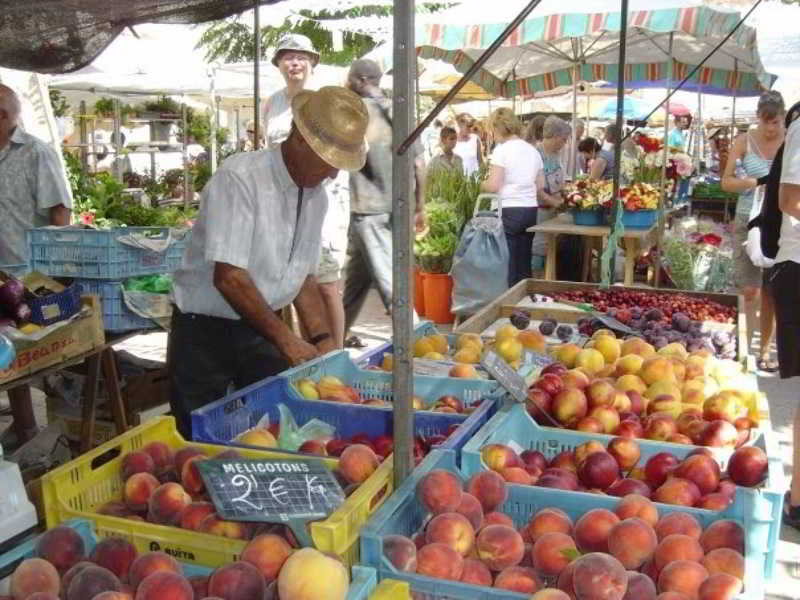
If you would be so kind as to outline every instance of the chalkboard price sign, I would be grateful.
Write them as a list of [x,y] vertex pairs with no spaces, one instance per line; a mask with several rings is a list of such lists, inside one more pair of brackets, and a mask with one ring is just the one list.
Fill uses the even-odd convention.
[[286,522],[324,518],[337,509],[344,500],[344,493],[336,478],[320,459],[297,459],[258,460],[212,459],[195,463],[218,514],[225,520],[242,521]]
[[495,351],[487,351],[481,361],[482,365],[501,386],[508,391],[517,402],[525,403],[527,396],[527,385],[523,377],[516,372],[502,357],[498,356]]

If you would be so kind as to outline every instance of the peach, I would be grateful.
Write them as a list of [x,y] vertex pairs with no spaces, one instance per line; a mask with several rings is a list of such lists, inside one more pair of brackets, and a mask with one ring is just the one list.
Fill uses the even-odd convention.
[[417,548],[414,542],[405,536],[395,535],[384,536],[382,541],[383,547],[383,554],[397,570],[407,572],[415,572],[417,567]]
[[204,454],[190,456],[184,460],[181,470],[179,470],[181,483],[186,492],[193,495],[199,494],[205,491],[205,485],[196,465],[197,461],[209,460]]
[[677,433],[677,425],[674,417],[668,413],[661,412],[649,415],[644,423],[644,436],[648,439],[658,441],[665,441],[669,438]]
[[588,406],[586,397],[580,389],[570,388],[566,388],[552,399],[551,409],[552,416],[561,424],[568,427],[576,423],[586,416],[588,410]]
[[574,568],[577,561],[573,560],[563,569],[556,580],[556,585],[559,590],[567,594],[571,600],[576,600],[573,583]]
[[633,494],[637,494],[649,498],[651,494],[651,491],[648,485],[643,481],[632,478],[624,478],[618,480],[608,488],[605,490],[608,495],[620,497],[624,497]]
[[622,470],[627,471],[631,469],[638,463],[641,453],[639,444],[633,440],[628,438],[618,437],[611,440],[608,445],[608,451],[617,462]]
[[605,490],[620,477],[619,466],[615,459],[608,453],[604,451],[590,454],[583,462],[579,464],[578,475],[582,484],[589,488],[593,488]]
[[577,550],[574,540],[569,536],[563,533],[555,532],[552,532],[541,535],[534,544],[532,552],[532,559],[534,567],[540,574],[546,577],[557,577],[561,572],[572,560],[568,556],[570,550],[577,552]]
[[181,513],[184,509],[192,503],[192,498],[179,483],[167,483],[161,485],[153,491],[149,501],[148,520],[158,524],[171,525],[175,525],[179,522]]
[[545,588],[540,590],[533,595],[529,600],[570,600],[570,596],[565,592],[558,589],[552,588]]
[[292,548],[283,537],[273,534],[263,534],[252,539],[247,545],[241,555],[240,559],[251,564],[257,568],[267,583],[277,578],[279,571],[292,552]]
[[654,559],[652,557],[648,560],[641,566],[640,572],[644,574],[650,578],[653,582],[657,582],[659,572],[656,568],[654,563]]
[[677,477],[669,477],[662,485],[653,492],[652,498],[654,501],[668,504],[686,506],[694,506],[696,502],[700,499],[701,494],[695,483],[691,481]]
[[670,471],[678,465],[679,461],[674,455],[668,452],[660,452],[650,457],[645,464],[645,480],[652,489],[658,488],[665,482]]
[[380,462],[376,454],[370,447],[363,444],[354,444],[347,447],[340,455],[338,468],[348,482],[355,484],[360,484],[367,480],[378,467]]
[[657,585],[660,592],[674,591],[683,594],[691,600],[698,600],[698,594],[700,586],[708,577],[708,572],[700,563],[692,561],[678,560],[667,565],[659,574]]
[[541,587],[541,583],[532,568],[521,566],[511,566],[501,571],[495,579],[494,584],[495,588],[528,594],[534,593]]
[[661,356],[654,356],[645,359],[638,374],[646,385],[652,385],[658,381],[675,380],[675,376],[673,364],[667,357]]
[[660,518],[654,529],[660,541],[672,534],[682,534],[693,538],[699,540],[702,533],[702,528],[700,524],[694,516],[683,512],[673,512]]
[[641,370],[644,360],[641,356],[634,354],[628,354],[619,358],[616,363],[616,376],[621,377],[627,375],[636,375]]
[[76,563],[74,566],[64,573],[61,579],[61,585],[62,595],[64,595],[74,577],[84,569],[90,566],[94,566],[96,564],[87,560]]
[[245,540],[249,538],[249,527],[247,523],[238,521],[227,521],[220,518],[216,513],[212,513],[204,518],[201,522],[198,529],[199,532],[231,539]]
[[616,515],[622,520],[636,517],[641,519],[653,528],[659,520],[658,513],[658,509],[650,499],[638,494],[629,494],[621,500],[615,509]]
[[768,467],[767,455],[762,449],[756,446],[748,446],[737,449],[730,458],[728,466],[728,474],[735,484],[747,487],[753,487],[761,483],[766,475]]
[[536,485],[540,487],[545,487],[568,490],[574,491],[578,490],[578,476],[573,472],[565,469],[557,468],[547,468],[537,480]]
[[483,527],[491,525],[504,525],[509,527],[513,527],[513,523],[512,519],[503,513],[497,512],[488,512],[484,517],[483,523]]
[[604,406],[599,406],[594,408],[588,413],[588,417],[595,419],[603,425],[603,433],[610,434],[616,429],[620,422],[619,414],[615,408]]
[[744,578],[745,565],[743,556],[738,552],[729,548],[722,547],[714,549],[705,555],[701,562],[706,568],[710,575],[718,573],[726,573],[741,580],[745,579]]
[[589,408],[593,408],[601,406],[611,407],[613,404],[615,389],[614,384],[612,380],[604,379],[597,379],[589,385],[585,392]]
[[455,512],[439,513],[428,524],[426,530],[426,543],[442,543],[451,547],[463,556],[468,555],[475,541],[475,531],[467,518],[459,513]]
[[574,430],[586,433],[604,433],[604,427],[602,423],[595,418],[590,416],[586,416],[579,420],[575,425]]
[[562,382],[564,389],[574,389],[583,390],[588,387],[590,383],[590,379],[586,373],[577,369],[572,369],[561,375]]
[[673,419],[677,419],[681,414],[683,407],[682,402],[678,399],[668,394],[663,394],[653,397],[647,408],[648,414],[665,413],[669,414]]
[[627,420],[623,420],[613,433],[617,436],[631,439],[644,437],[644,430],[640,421],[631,419]]
[[150,455],[153,460],[156,474],[170,469],[173,465],[173,455],[172,451],[168,445],[162,442],[154,441],[144,446],[141,451],[145,452]]
[[460,580],[461,582],[484,586],[492,586],[493,581],[491,572],[480,560],[473,558],[465,558],[463,564],[463,571]]
[[164,599],[175,600],[193,600],[194,594],[192,587],[186,579],[181,575],[174,573],[164,571],[160,571],[152,574],[145,578],[140,584],[136,592],[136,600],[160,600]]
[[183,467],[186,461],[191,458],[197,456],[206,456],[206,453],[198,447],[189,445],[180,449],[175,452],[173,461],[175,469],[178,474],[182,473]]
[[147,510],[149,501],[153,493],[161,484],[155,476],[149,473],[137,473],[128,478],[125,483],[123,493],[125,503],[129,509],[135,512],[142,512]]
[[615,558],[604,553],[594,552],[582,556],[576,560],[573,575],[573,586],[576,596],[582,600],[621,600],[625,594],[628,586],[628,575],[623,565]]
[[[295,552],[287,560],[279,574],[276,587],[277,593],[273,593],[275,598],[290,598],[294,600],[315,600],[319,598],[324,598],[332,600],[343,600],[348,596],[349,582],[349,571],[342,562],[312,548],[304,548]],[[234,596],[224,596],[228,598],[245,599],[244,594]],[[254,593],[255,599],[261,598]]]
[[581,516],[575,525],[574,532],[574,536],[576,544],[579,550],[584,553],[593,552],[608,552],[608,537],[611,530],[620,520],[618,516],[609,510],[599,508],[590,510]]
[[574,456],[574,452],[566,450],[556,455],[549,463],[548,467],[564,469],[573,473],[577,474],[577,463]]
[[[505,480],[497,473],[493,471],[483,471],[470,478],[466,486],[466,492],[477,498],[481,505],[484,513],[489,513],[503,505],[507,498],[508,492]],[[454,475],[448,474],[456,480],[453,485],[457,486],[460,492],[460,483]],[[459,500],[455,507],[456,510],[461,502],[459,493]],[[455,495],[454,491],[451,495]],[[434,513],[438,511],[432,510]]]
[[668,437],[665,441],[678,444],[682,444],[689,445],[693,444],[692,440],[689,436],[678,433],[672,435]]
[[482,526],[484,518],[483,508],[479,500],[471,494],[464,492],[461,497],[461,501],[456,511],[466,517],[476,533]]
[[605,364],[604,355],[594,348],[583,348],[577,355],[575,359],[575,367],[584,370],[591,376],[593,376],[604,368]]
[[179,517],[178,523],[181,528],[196,531],[198,531],[201,523],[207,516],[214,513],[215,509],[213,504],[209,502],[193,502],[184,508]]
[[122,460],[121,465],[121,475],[123,480],[127,480],[131,475],[142,472],[155,474],[155,463],[151,455],[143,451],[135,451],[125,455]]
[[634,412],[634,401],[632,397],[628,392],[624,392],[620,390],[615,390],[614,395],[614,401],[612,406],[620,415],[620,419],[622,419],[622,414],[627,413],[638,414],[641,410],[641,406],[639,406],[637,411]]
[[531,540],[534,544],[540,537],[546,533],[556,532],[565,534],[571,536],[573,532],[573,523],[569,516],[563,511],[557,508],[546,508],[537,512],[531,519],[527,525],[526,529]]
[[622,520],[613,527],[608,536],[608,545],[610,554],[619,560],[626,569],[633,570],[637,569],[652,556],[657,546],[657,538],[650,524],[639,518],[633,517]]
[[[257,568],[248,562],[240,561],[217,568],[210,577],[208,583],[208,594],[232,600],[236,599],[261,598],[265,595],[266,585],[262,574]],[[322,583],[330,585],[332,589],[336,587],[333,581],[327,581],[319,574],[315,577],[303,577],[302,580],[316,581],[322,578]],[[296,553],[310,550],[315,553],[317,551],[307,548]],[[284,597],[293,597],[289,594]],[[308,573],[314,572],[309,569]]]
[[110,501],[100,506],[96,511],[98,514],[117,517],[126,518],[132,515],[133,513],[123,501]]
[[605,452],[606,449],[602,443],[596,440],[590,440],[579,445],[575,448],[574,453],[575,464],[579,466],[583,463],[586,458],[590,455],[597,452]]
[[500,470],[500,474],[506,482],[524,485],[533,485],[535,481],[532,475],[522,467],[506,467]]
[[[478,378],[479,376],[476,370],[472,364],[457,364],[452,367],[448,373],[448,377],[459,378]],[[474,356],[476,360],[480,358],[477,352]],[[463,351],[459,351],[458,355]]]
[[701,497],[695,504],[695,507],[703,509],[710,510],[717,512],[725,510],[732,503],[732,498],[724,493],[712,493]]
[[657,590],[654,582],[648,575],[634,571],[628,571],[627,591],[621,600],[656,600]]
[[736,522],[732,520],[721,520],[713,523],[706,528],[699,540],[704,552],[708,553],[717,548],[730,548],[742,554],[744,553],[744,533],[742,527]]
[[108,591],[121,591],[121,583],[117,577],[109,570],[99,566],[90,566],[80,571],[71,581],[69,587],[66,591],[66,600],[84,600],[88,598],[93,598],[103,592]]
[[525,549],[524,542],[520,534],[511,527],[502,525],[490,525],[483,528],[479,533],[476,540],[476,547],[478,558],[484,562],[491,570],[499,571],[510,566],[516,566],[521,562]]
[[60,574],[64,573],[76,564],[85,558],[85,547],[82,537],[73,529],[66,526],[58,526],[47,531],[41,535],[36,544],[35,553],[38,557],[46,560],[55,567]]
[[180,566],[175,559],[163,552],[151,552],[139,556],[130,566],[128,579],[131,586],[134,590],[137,589],[142,580],[153,573],[161,571],[166,571],[179,574],[182,572]]
[[502,469],[509,467],[523,467],[524,463],[514,450],[508,446],[500,444],[489,444],[481,448],[481,457],[488,468],[499,473]]
[[449,546],[445,544],[436,543],[426,545],[417,551],[417,572],[418,574],[441,579],[446,579],[455,581],[459,581],[463,573],[464,565],[464,558]]
[[113,573],[122,581],[128,581],[128,573],[131,565],[136,558],[138,554],[136,549],[131,542],[119,537],[111,537],[102,540],[97,544],[91,554],[91,560],[100,566],[109,570]]
[[683,534],[670,534],[660,541],[654,555],[654,564],[656,569],[660,572],[669,563],[679,560],[685,560],[699,562],[703,559],[704,553],[697,539]]
[[58,594],[60,587],[59,574],[55,567],[43,558],[30,558],[22,561],[12,574],[10,580],[10,592],[13,600],[24,600],[34,593],[39,592]]
[[638,337],[632,337],[623,341],[621,345],[621,356],[626,356],[630,354],[635,354],[644,358],[647,358],[655,354],[655,349],[643,339]]
[[743,584],[742,580],[726,573],[717,573],[709,576],[700,586],[698,592],[698,600],[734,600],[742,590]]
[[618,378],[615,383],[615,387],[619,390],[627,393],[634,392],[638,393],[640,397],[646,392],[648,387],[638,375],[634,374],[625,374]]
[[603,357],[606,365],[614,365],[620,357],[621,349],[621,343],[612,335],[598,337],[595,342],[595,348]]
[[721,475],[719,466],[715,460],[711,457],[703,455],[695,455],[685,458],[672,473],[677,477],[685,479],[694,482],[702,495],[710,494],[718,488]]

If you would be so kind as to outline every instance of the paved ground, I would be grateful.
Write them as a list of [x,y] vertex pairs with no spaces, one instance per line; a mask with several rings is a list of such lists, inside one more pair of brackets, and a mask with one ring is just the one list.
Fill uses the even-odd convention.
[[[792,458],[791,432],[794,409],[800,399],[800,390],[796,381],[786,382],[772,375],[772,377],[759,377],[760,388],[767,394],[774,428],[779,439],[781,456],[784,464],[788,482],[791,471]],[[800,600],[800,532],[788,527],[782,527],[778,553],[778,563],[775,575],[768,585],[767,600]],[[365,349],[349,351],[355,356],[386,341],[391,335],[391,319],[386,314],[376,293],[372,293],[366,303],[358,324],[352,332],[359,336],[367,345]],[[44,424],[46,420],[43,393],[34,391],[35,411],[40,424]],[[158,345],[153,342],[154,338],[150,336],[140,342],[151,357],[158,352]],[[9,420],[7,415],[2,414],[2,409],[7,406],[6,398],[0,394],[0,432],[5,428]]]

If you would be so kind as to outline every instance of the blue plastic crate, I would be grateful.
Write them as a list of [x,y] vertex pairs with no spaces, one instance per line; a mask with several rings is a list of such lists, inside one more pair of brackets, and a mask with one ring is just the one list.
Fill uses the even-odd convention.
[[[368,600],[371,593],[377,585],[377,575],[375,569],[364,566],[352,566],[351,581],[346,600]],[[0,580],[11,574],[18,564],[24,560],[35,556],[35,548],[40,536],[36,536],[21,543],[15,548],[4,554],[0,555]],[[74,519],[66,521],[60,525],[70,527],[79,533],[84,542],[87,557],[98,543],[94,525],[91,521],[84,519]],[[185,577],[210,575],[214,569],[197,565],[180,563]]]
[[130,310],[124,302],[122,281],[111,281],[92,279],[81,279],[75,281],[82,286],[84,293],[98,295],[102,302],[104,325],[104,330],[112,332],[123,332],[127,331],[153,329],[158,327],[153,320],[142,317]]
[[82,292],[82,288],[79,284],[73,283],[63,291],[30,301],[28,305],[31,311],[30,321],[38,325],[45,326],[67,319],[78,313],[81,306],[80,297]]
[[575,225],[584,226],[602,226],[604,223],[603,211],[599,210],[573,210],[572,214]]
[[629,211],[623,211],[622,222],[625,227],[635,229],[646,229],[652,227],[655,223],[657,219],[657,210],[651,210]]
[[[293,386],[299,379],[308,378],[317,380],[324,375],[335,376],[342,380],[344,384],[353,387],[365,398],[378,398],[392,402],[392,374],[378,369],[368,370],[359,368],[350,357],[346,350],[332,352],[296,367],[287,370],[280,374],[290,381],[290,394],[297,400],[303,399]],[[465,406],[473,406],[486,397],[504,398],[506,393],[495,380],[438,377],[414,375],[415,394],[427,400],[432,401],[444,395],[451,394],[461,399]]]
[[[779,540],[784,493],[787,487],[778,445],[773,433],[760,430],[752,443],[762,448],[768,456],[768,472],[766,482],[757,489],[738,487],[734,503],[721,513],[699,508],[682,508],[699,518],[710,515],[719,518],[731,518],[747,523],[748,547],[748,560],[752,560],[768,578],[772,575],[776,561],[777,545]],[[469,476],[487,469],[480,456],[480,449],[485,445],[495,443],[508,445],[520,451],[530,449],[541,451],[548,459],[563,451],[570,450],[591,439],[598,439],[603,443],[608,443],[606,438],[570,430],[538,427],[520,404],[508,410],[499,412],[476,434],[467,443],[462,451],[461,466],[465,475]],[[640,464],[644,464],[653,454],[668,451],[681,460],[694,450],[694,446],[658,442],[644,439],[637,439],[641,452]],[[730,451],[716,451],[715,455],[724,470]],[[562,494],[588,496],[593,494],[578,492],[566,492],[559,490]],[[670,505],[657,503],[660,511]]]
[[[284,377],[278,376],[261,381],[192,412],[192,438],[196,441],[235,446],[234,438],[239,434],[255,426],[264,414],[269,414],[270,422],[279,421],[278,404],[283,403],[289,408],[298,425],[302,425],[314,418],[321,420],[335,427],[337,437],[350,438],[358,434],[366,434],[371,437],[393,434],[393,414],[391,408],[365,406],[316,400],[297,399],[290,392],[289,380]],[[482,427],[497,410],[497,401],[488,397],[469,415],[416,411],[415,416],[414,432],[425,437],[438,434],[446,435],[451,426],[458,426],[440,447],[451,449],[459,453],[469,439]]]
[[6,265],[0,264],[0,270],[8,275],[19,278],[26,274],[30,270],[27,264],[10,264]]
[[[361,563],[377,568],[379,580],[390,578],[408,582],[416,600],[528,600],[530,595],[503,591],[492,588],[437,579],[417,574],[399,572],[383,557],[382,538],[391,534],[411,536],[422,529],[430,517],[416,497],[416,485],[430,470],[443,469],[460,474],[463,481],[467,478],[457,469],[454,452],[437,450],[430,453],[394,493],[375,513],[361,532]],[[500,511],[512,518],[515,528],[519,528],[528,522],[535,513],[544,508],[557,506],[575,520],[593,508],[604,508],[613,511],[622,498],[519,485],[508,485],[509,497]],[[739,517],[708,511],[697,511],[678,506],[658,505],[660,515],[691,511],[704,528],[719,519],[734,519],[748,532],[745,544],[745,592],[737,597],[741,600],[760,600],[764,597],[763,540],[754,539],[750,528],[757,526],[758,520],[747,516]]]
[[[190,232],[162,227],[128,227],[103,230],[71,228],[67,229],[38,228],[26,231],[31,260],[31,269],[55,277],[106,279],[118,280],[137,276],[172,272],[180,266]],[[173,240],[164,252],[157,252],[136,248],[117,241],[121,236],[134,233],[146,235],[155,240],[165,240],[171,235]]]

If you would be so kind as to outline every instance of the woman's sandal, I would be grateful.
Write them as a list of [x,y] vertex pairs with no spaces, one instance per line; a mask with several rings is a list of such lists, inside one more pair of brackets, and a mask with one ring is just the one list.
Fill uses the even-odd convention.
[[762,357],[757,360],[757,366],[758,370],[765,372],[772,373],[779,371],[779,366],[778,362],[774,360],[769,358]]
[[792,506],[790,500],[790,492],[786,492],[784,502],[783,523],[796,529],[800,530],[800,506]]

